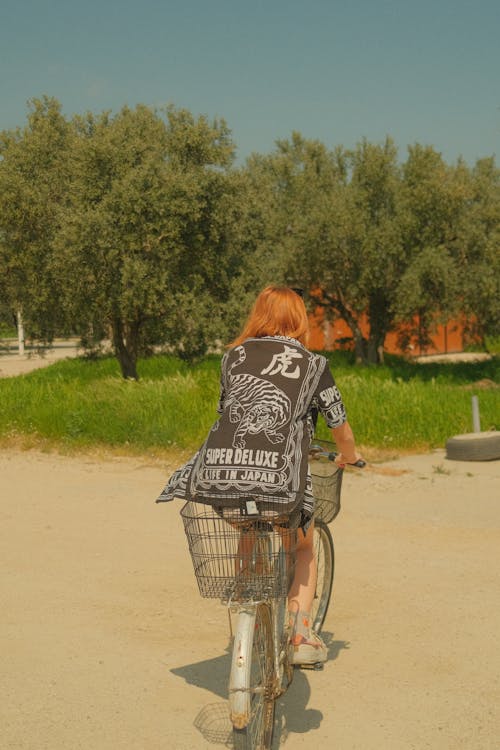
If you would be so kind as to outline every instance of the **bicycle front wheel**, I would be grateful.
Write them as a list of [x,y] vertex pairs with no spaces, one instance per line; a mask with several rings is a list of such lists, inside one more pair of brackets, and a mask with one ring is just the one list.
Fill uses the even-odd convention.
[[312,614],[313,630],[318,633],[320,632],[324,622],[329,605],[332,591],[334,572],[334,546],[332,536],[329,527],[321,521],[315,521],[314,538],[314,547],[317,566],[317,579],[315,595],[312,608]]
[[[270,607],[265,604],[256,605],[255,617],[245,617],[240,612],[238,631],[235,640],[235,649],[244,647],[246,654],[233,653],[233,659],[232,678],[230,682],[230,690],[236,688],[233,700],[230,699],[233,725],[233,741],[235,750],[267,750],[271,749],[274,720],[274,671],[273,648]],[[242,679],[240,675],[233,676],[235,671],[243,671],[243,682],[238,687],[238,682]],[[233,712],[239,703],[240,709],[238,713]],[[237,724],[245,724],[240,729]]]

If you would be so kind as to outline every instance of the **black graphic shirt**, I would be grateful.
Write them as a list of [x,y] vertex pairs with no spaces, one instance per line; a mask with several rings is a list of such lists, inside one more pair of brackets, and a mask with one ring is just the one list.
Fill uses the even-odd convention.
[[218,408],[220,416],[213,426],[204,444],[191,460],[173,474],[157,501],[161,502],[178,498],[222,506],[234,506],[249,498],[272,504],[287,512],[299,506],[312,514],[313,503],[308,465],[308,451],[314,431],[315,416],[320,411],[329,427],[338,427],[346,421],[344,405],[325,358],[309,351],[296,340],[286,337],[275,336],[249,339],[225,354],[222,362],[220,398]]

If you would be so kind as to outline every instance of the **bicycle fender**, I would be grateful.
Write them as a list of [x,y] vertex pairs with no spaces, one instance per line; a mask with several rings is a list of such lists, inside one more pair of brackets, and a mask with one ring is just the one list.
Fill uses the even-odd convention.
[[229,695],[230,715],[234,728],[241,729],[246,727],[250,719],[251,704],[250,683],[251,658],[256,616],[256,605],[242,607],[239,613],[233,648],[229,687]]

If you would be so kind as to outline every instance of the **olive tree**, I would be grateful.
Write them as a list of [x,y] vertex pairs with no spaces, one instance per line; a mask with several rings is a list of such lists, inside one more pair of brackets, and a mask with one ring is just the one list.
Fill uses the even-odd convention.
[[171,108],[161,112],[139,105],[134,109],[124,108],[117,114],[89,115],[75,119],[76,145],[73,164],[74,176],[70,203],[57,241],[58,263],[64,282],[64,307],[75,328],[83,332],[88,345],[108,332],[125,378],[137,378],[137,357],[155,345],[168,345],[188,357],[204,353],[208,343],[222,326],[220,309],[225,299],[235,264],[232,236],[234,194],[238,188],[229,171],[233,156],[233,146],[224,121],[209,122],[205,117],[194,118],[188,111]]
[[470,185],[465,208],[461,218],[455,252],[458,269],[459,297],[462,311],[467,318],[469,331],[487,349],[487,337],[500,337],[500,172],[493,158],[486,158],[478,161],[471,171]]
[[[276,153],[268,158],[267,169],[273,178],[277,204],[276,235],[285,264],[287,279],[306,288],[314,304],[323,307],[328,318],[342,317],[352,330],[357,361],[374,362],[378,360],[381,346],[393,322],[392,297],[399,278],[403,252],[399,222],[399,173],[396,150],[390,139],[380,146],[364,142],[351,152],[339,147],[330,152],[321,142],[304,140],[299,134],[294,134],[291,140],[278,142]],[[368,319],[368,336],[363,333],[363,321]]]
[[21,319],[30,338],[50,341],[56,332],[64,330],[64,321],[58,304],[57,275],[53,251],[54,240],[60,228],[61,212],[67,202],[70,182],[70,158],[73,140],[71,126],[61,112],[60,104],[52,97],[30,100],[26,127],[0,133],[0,193],[2,209],[0,213],[0,295],[2,308]]
[[395,296],[394,305],[401,346],[407,346],[412,340],[421,348],[429,346],[437,326],[464,312],[459,290],[459,267],[457,263],[457,251],[460,243],[458,233],[467,203],[469,190],[469,170],[462,161],[454,165],[447,165],[441,155],[433,147],[416,144],[408,148],[408,156],[402,167],[403,174],[401,188],[402,220],[401,225],[405,255],[405,264]]

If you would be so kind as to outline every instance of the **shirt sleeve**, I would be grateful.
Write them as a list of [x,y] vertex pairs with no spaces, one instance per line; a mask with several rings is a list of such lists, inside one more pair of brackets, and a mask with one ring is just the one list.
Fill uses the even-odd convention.
[[339,427],[347,421],[347,416],[340,392],[336,385],[328,363],[327,363],[318,384],[313,401],[313,406],[316,407],[323,416],[329,428],[334,428]]

